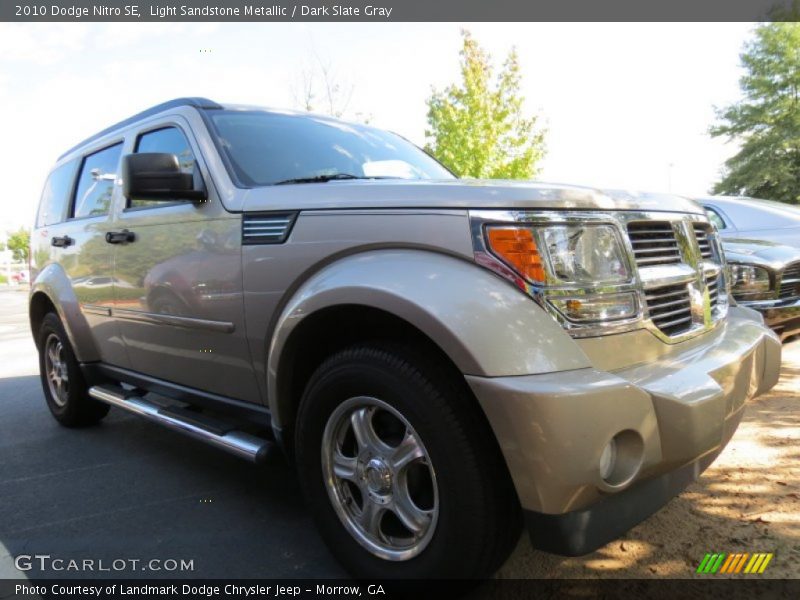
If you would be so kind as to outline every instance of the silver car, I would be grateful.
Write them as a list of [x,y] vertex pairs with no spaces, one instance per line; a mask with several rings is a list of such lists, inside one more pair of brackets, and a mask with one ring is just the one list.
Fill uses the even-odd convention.
[[711,196],[694,198],[709,211],[709,217],[718,229],[723,240],[731,238],[764,240],[800,248],[800,207],[780,202],[744,197]]

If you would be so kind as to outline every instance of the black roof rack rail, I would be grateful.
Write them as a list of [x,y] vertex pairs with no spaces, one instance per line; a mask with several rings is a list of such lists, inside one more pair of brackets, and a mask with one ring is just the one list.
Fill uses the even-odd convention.
[[200,97],[188,97],[175,99],[161,103],[138,113],[113,125],[102,130],[77,144],[59,156],[59,160],[81,147],[106,135],[118,129],[132,124],[146,117],[157,114],[171,108],[184,106],[188,106],[200,109],[223,109],[221,105],[209,99]]

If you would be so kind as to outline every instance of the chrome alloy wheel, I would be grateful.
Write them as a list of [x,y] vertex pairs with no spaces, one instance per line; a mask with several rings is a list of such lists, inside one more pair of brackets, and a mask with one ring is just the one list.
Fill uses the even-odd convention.
[[52,333],[47,339],[45,345],[45,370],[50,393],[53,400],[58,407],[62,407],[66,405],[68,399],[69,389],[69,378],[64,346],[59,338],[56,334]]
[[322,468],[329,497],[337,514],[347,530],[364,548],[380,558],[396,561],[407,560],[421,553],[433,537],[438,517],[439,503],[435,472],[427,451],[415,430],[397,410],[381,400],[370,397],[355,397],[347,400],[337,407],[328,419],[322,438]]

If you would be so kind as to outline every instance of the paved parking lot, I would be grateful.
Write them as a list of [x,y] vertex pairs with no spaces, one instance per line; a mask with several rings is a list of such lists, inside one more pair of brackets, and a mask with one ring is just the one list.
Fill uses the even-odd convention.
[[[103,559],[107,565],[114,559],[172,559],[193,561],[194,570],[182,573],[123,571],[124,576],[266,577],[341,577],[345,575],[314,530],[291,469],[281,463],[259,468],[119,411],[113,411],[100,427],[77,431],[60,428],[49,415],[40,391],[35,350],[26,324],[26,293],[19,291],[0,291],[0,528],[0,577],[19,577],[11,558],[23,554],[46,554],[67,559]],[[568,559],[535,552],[524,535],[514,555],[500,572],[500,577],[691,577],[698,560],[708,551],[776,552],[776,556],[765,576],[800,576],[800,455],[797,450],[800,439],[800,341],[785,344],[783,377],[777,389],[752,403],[732,443],[702,478],[663,510],[619,540],[586,557]],[[76,573],[32,571],[35,576],[80,576]]]

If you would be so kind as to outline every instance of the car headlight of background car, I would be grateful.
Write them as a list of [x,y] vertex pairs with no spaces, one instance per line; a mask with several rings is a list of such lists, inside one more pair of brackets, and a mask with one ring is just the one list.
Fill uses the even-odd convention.
[[730,283],[731,291],[735,299],[746,301],[769,299],[771,295],[770,289],[771,285],[770,272],[765,268],[753,265],[738,263],[729,263],[730,275]]

